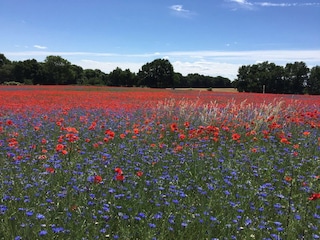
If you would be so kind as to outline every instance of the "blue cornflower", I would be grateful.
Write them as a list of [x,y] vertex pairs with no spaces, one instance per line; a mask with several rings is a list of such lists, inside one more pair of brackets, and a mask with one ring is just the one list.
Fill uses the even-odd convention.
[[48,233],[47,232],[46,230],[42,230],[39,232],[39,236],[44,236]]
[[32,216],[33,215],[33,211],[27,211],[26,214],[28,216]]
[[59,233],[64,232],[64,228],[62,227],[52,227],[52,231],[55,233]]
[[283,238],[280,238],[280,236],[276,234],[271,234],[270,237],[271,235],[272,239],[276,240],[280,240]]
[[281,226],[283,224],[281,222],[277,222],[277,221],[273,223],[277,226]]
[[142,218],[146,218],[146,215],[143,213],[141,212],[137,215]]
[[245,226],[247,226],[251,224],[252,222],[252,220],[248,218],[248,219],[245,220]]
[[282,208],[281,204],[280,203],[276,203],[275,202],[274,207],[280,209],[278,208]]
[[316,234],[314,234],[312,235],[314,239],[320,239],[320,236]]
[[150,228],[155,228],[157,226],[153,223],[150,223],[148,224]]
[[122,218],[125,220],[129,219],[129,216],[125,214],[123,214]]
[[21,236],[17,236],[13,239],[16,240],[22,240],[22,237]]
[[42,214],[39,213],[36,215],[37,219],[42,220],[40,219],[45,219],[45,216]]
[[162,218],[162,214],[163,213],[159,212],[155,214],[153,218],[155,219],[159,219]]
[[213,221],[217,221],[217,218],[212,216],[210,216],[210,220]]
[[0,205],[0,214],[4,214],[7,210],[7,206],[3,205]]
[[179,202],[179,200],[175,199],[173,199],[172,202],[176,204],[180,203]]

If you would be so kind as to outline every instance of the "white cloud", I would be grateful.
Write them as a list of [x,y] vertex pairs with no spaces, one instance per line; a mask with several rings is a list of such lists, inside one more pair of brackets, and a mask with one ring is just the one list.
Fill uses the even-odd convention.
[[72,63],[80,66],[86,69],[99,69],[107,73],[112,72],[117,66],[124,70],[129,69],[133,72],[137,73],[144,64],[158,58],[167,59],[172,63],[176,72],[186,75],[190,73],[196,73],[213,76],[219,76],[227,77],[232,80],[236,78],[237,73],[240,66],[245,65],[254,64],[258,62],[268,61],[283,66],[287,63],[292,63],[296,61],[302,61],[306,63],[309,68],[316,66],[320,66],[320,50],[271,50],[249,51],[181,51],[145,53],[135,54],[128,54],[85,52],[61,52],[39,51],[2,52],[8,59],[17,61],[35,58],[38,61],[43,61],[47,56],[56,55],[63,57]]
[[252,2],[245,0],[224,0],[227,2],[231,2],[236,4],[240,7],[246,8],[249,9],[254,9],[254,6],[259,7],[294,7],[311,6],[320,6],[320,3],[313,2],[305,3],[300,3],[284,2],[280,3],[266,2]]
[[183,5],[171,5],[169,8],[174,15],[180,17],[188,18],[193,17],[191,16],[195,15],[195,13],[189,10],[183,8]]
[[232,5],[232,9],[235,10],[237,10],[237,7],[239,7],[247,9],[253,9],[253,7],[254,7],[252,3],[247,1],[248,0],[227,0],[227,2],[235,3],[237,5]]
[[129,69],[131,70],[129,71],[136,72],[136,74],[139,70],[146,62],[119,62],[101,61],[97,61],[86,59],[81,59],[83,60],[75,61],[72,63],[82,67],[84,69],[99,69],[104,72],[108,73],[114,70],[118,67],[122,69],[122,70]]
[[229,78],[231,80],[235,79],[238,70],[241,65],[240,64],[236,64],[219,62],[214,62],[200,61],[190,62],[174,61],[176,62],[171,62],[174,68],[175,72],[178,72],[182,74],[182,75],[186,75],[190,73],[197,73],[205,75],[214,76],[221,76]]
[[46,48],[48,47],[39,45],[35,45],[32,47],[39,49],[48,49]]
[[170,9],[178,12],[190,12],[188,10],[184,9],[183,10],[183,5],[172,5],[171,7],[170,5]]
[[253,4],[245,0],[230,0],[231,2],[235,2],[240,4],[243,5],[251,5]]

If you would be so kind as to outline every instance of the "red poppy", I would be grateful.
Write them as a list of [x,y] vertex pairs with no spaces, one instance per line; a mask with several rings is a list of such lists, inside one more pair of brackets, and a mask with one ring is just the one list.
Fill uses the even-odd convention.
[[280,141],[281,143],[290,144],[289,140],[288,139],[283,137],[283,139],[282,137]]
[[117,168],[116,167],[114,171],[119,175],[122,175],[123,173],[122,169],[118,167]]
[[184,134],[180,134],[179,136],[180,140],[184,140],[186,137],[186,135]]
[[96,122],[92,122],[88,129],[90,130],[94,130],[96,127]]
[[62,144],[57,144],[56,147],[56,151],[60,152],[61,151],[63,150],[65,146]]
[[94,178],[94,183],[98,184],[98,183],[102,182],[102,177],[99,175],[95,175]]
[[303,134],[305,136],[309,136],[310,134],[310,132],[308,131],[304,131]]
[[68,154],[68,151],[64,149],[65,150],[63,150],[60,152],[64,155]]
[[138,171],[137,170],[136,175],[139,177],[143,176],[143,172],[142,171]]
[[66,127],[65,129],[67,132],[77,134],[78,132],[76,128],[72,127]]
[[178,130],[178,127],[176,123],[172,123],[170,126],[172,132],[173,130],[173,132]]
[[309,200],[313,200],[320,199],[320,193],[314,193],[307,199]]
[[292,177],[288,176],[287,175],[284,179],[286,180],[284,181],[291,182],[292,181]]
[[119,181],[123,181],[125,178],[123,174],[117,174],[116,176],[116,180]]
[[12,120],[7,120],[6,123],[8,126],[13,125],[13,124]]
[[54,173],[55,171],[55,169],[51,167],[47,167],[46,170],[46,172],[50,173]]
[[235,140],[235,141],[240,139],[240,134],[236,133],[232,134],[232,139]]
[[113,139],[115,135],[115,134],[112,130],[108,129],[105,131],[105,134],[109,136],[109,138]]

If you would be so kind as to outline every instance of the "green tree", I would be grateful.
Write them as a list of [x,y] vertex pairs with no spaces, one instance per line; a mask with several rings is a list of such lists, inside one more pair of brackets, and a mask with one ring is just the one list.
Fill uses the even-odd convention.
[[45,77],[46,76],[43,83],[46,84],[76,84],[76,79],[75,81],[74,73],[72,70],[71,63],[65,59],[59,56],[47,56],[44,62]]
[[112,86],[120,86],[126,82],[126,77],[121,68],[117,67],[117,68],[113,70],[113,71],[109,73],[108,78],[109,84]]
[[163,88],[168,87],[173,87],[174,79],[174,70],[172,64],[166,59],[157,59],[149,63],[144,64],[137,74],[137,76],[139,80],[139,84],[142,85],[149,87]]
[[251,71],[251,65],[243,65],[238,69],[237,80],[236,78],[233,84],[236,89],[240,92],[249,92],[251,86],[249,86],[251,75],[250,69]]
[[241,91],[250,92],[256,92],[277,93],[285,93],[284,84],[285,84],[284,79],[284,68],[273,63],[270,63],[267,61],[261,63],[250,65],[240,67],[238,71],[237,79],[234,81],[233,86],[237,88],[238,91],[243,92]]
[[315,94],[319,95],[320,93],[320,66],[316,66],[311,69],[309,78],[307,86],[307,92],[310,94]]
[[12,73],[13,65],[10,60],[7,59],[4,54],[0,54],[0,84],[1,84],[5,82],[12,81],[13,79]]
[[72,64],[71,66],[71,70],[73,73],[74,80],[72,81],[75,82],[77,84],[78,84],[82,85],[84,81],[84,71],[82,67]]
[[184,84],[186,84],[184,80],[185,79],[181,73],[174,72],[176,73],[174,73],[173,82],[173,88],[178,87],[188,87]]
[[287,63],[284,69],[285,73],[284,81],[285,89],[285,93],[298,94],[302,94],[307,84],[309,70],[308,68],[304,62],[296,62],[294,63]]
[[221,88],[225,88],[232,87],[231,84],[231,80],[227,78],[220,76],[216,76],[218,77],[213,77],[212,82],[212,86],[210,87]]
[[34,59],[30,60],[28,60],[16,62],[15,61],[13,69],[12,71],[15,81],[22,83],[29,84],[38,84],[42,82],[43,76],[42,66]]
[[257,72],[255,73],[256,79],[259,79],[259,87],[258,92],[265,91],[263,92],[270,93],[282,93],[283,91],[283,67],[277,65],[273,63],[270,63],[266,61],[266,62],[261,63],[257,64]]
[[5,66],[3,65],[9,64],[12,62],[6,58],[4,54],[0,54],[0,67]]
[[82,84],[87,85],[107,85],[107,78],[106,74],[101,71],[102,70],[97,69],[93,70],[91,69],[87,69],[83,71],[83,73]]

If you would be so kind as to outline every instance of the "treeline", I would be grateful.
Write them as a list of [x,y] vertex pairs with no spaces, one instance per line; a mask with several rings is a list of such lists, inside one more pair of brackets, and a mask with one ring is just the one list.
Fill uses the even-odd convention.
[[274,93],[301,94],[320,94],[320,65],[309,69],[304,62],[300,62],[288,63],[284,66],[280,66],[273,63],[266,62],[250,65],[244,65],[239,68],[237,77],[232,83],[230,79],[219,76],[217,77],[206,76],[195,73],[184,76],[180,73],[175,72],[171,63],[166,59],[157,59],[149,63],[144,64],[138,72],[134,73],[127,69],[123,70],[118,67],[109,73],[105,73],[97,69],[83,69],[82,67],[72,64],[67,60],[59,56],[48,56],[42,63],[34,59],[22,61],[11,61],[2,54],[0,54],[0,84],[55,85],[94,85],[117,86],[125,86],[130,87],[135,86],[161,88],[221,88],[234,87],[240,92]]
[[262,93],[260,92],[270,93],[303,94],[320,94],[320,66],[316,66],[310,69],[306,65],[304,62],[287,63],[284,67],[266,61],[262,63],[243,66],[239,68],[237,78],[232,84],[239,92],[255,92]]
[[22,61],[11,61],[4,56],[4,54],[0,54],[0,84],[53,85],[95,85],[118,86],[126,86],[130,87],[135,86],[165,88],[184,87],[195,88],[199,87],[204,88],[219,88],[232,87],[232,83],[229,79],[220,76],[216,77],[206,76],[198,74],[189,74],[185,76],[174,71],[173,67],[169,61],[165,59],[157,59],[149,63],[144,64],[141,68],[138,73],[134,73],[127,69],[123,70],[118,67],[109,73],[105,73],[97,69],[83,69],[82,67],[72,64],[67,60],[59,56],[48,56],[42,63],[34,59]]

